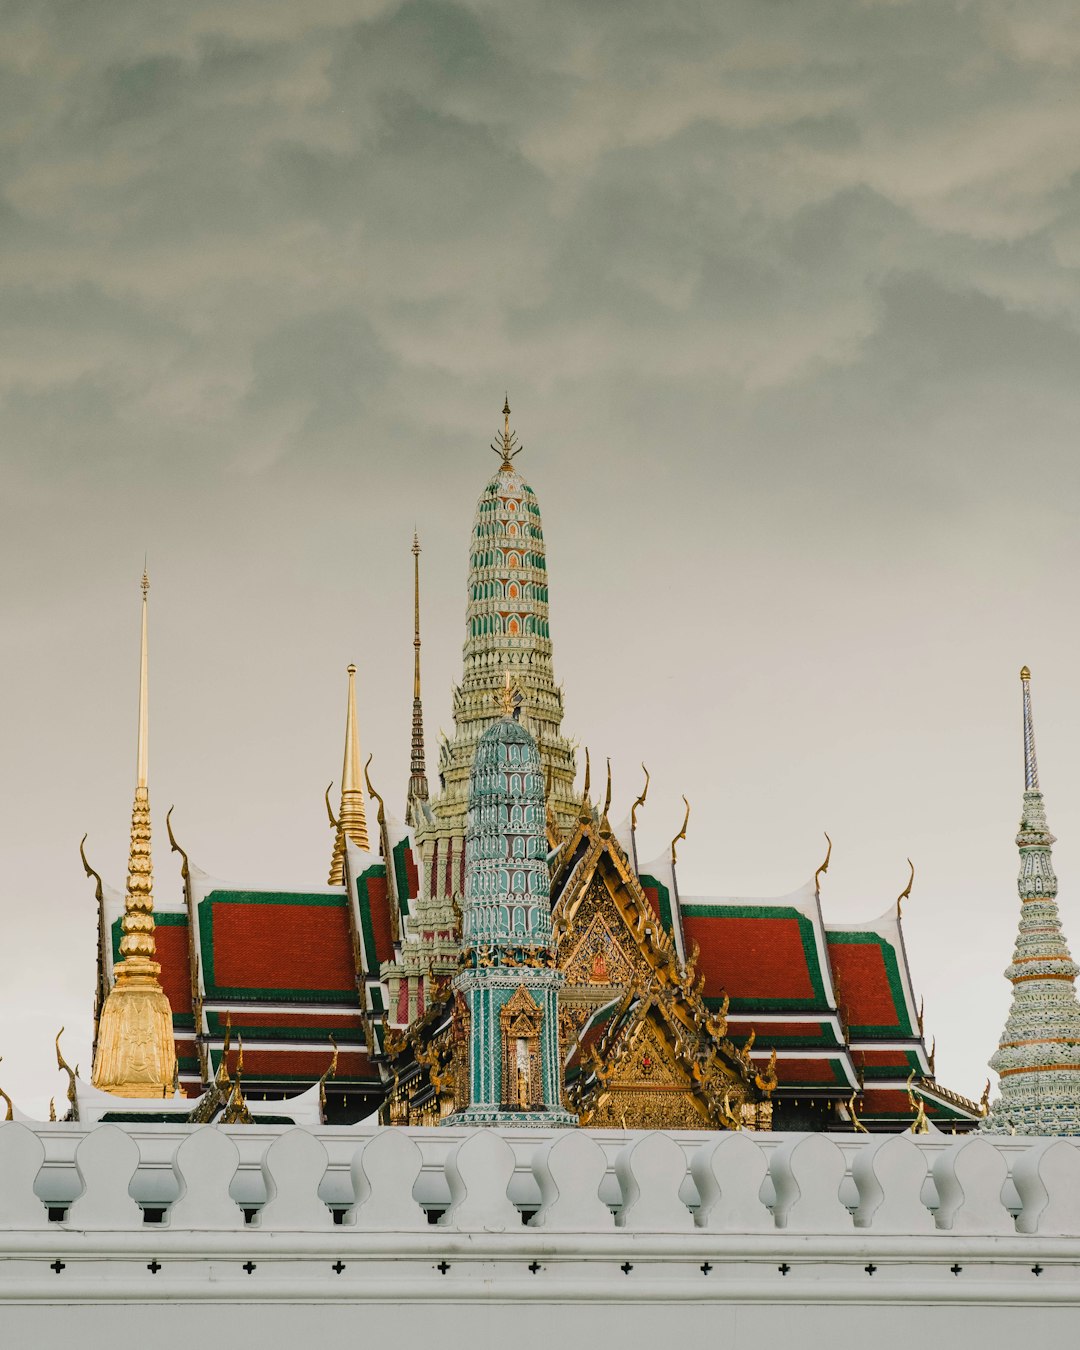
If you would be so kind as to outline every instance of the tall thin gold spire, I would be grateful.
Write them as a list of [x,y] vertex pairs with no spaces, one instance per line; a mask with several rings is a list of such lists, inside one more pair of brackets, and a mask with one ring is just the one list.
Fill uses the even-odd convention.
[[348,697],[344,754],[341,785],[341,801],[329,880],[329,885],[342,885],[344,880],[345,839],[349,839],[360,849],[368,852],[369,842],[362,786],[359,739],[357,723],[355,686],[356,666],[352,664],[347,667],[348,681]]
[[137,746],[137,788],[147,789],[148,785],[148,601],[149,584],[148,575],[144,568],[141,584],[142,593],[141,622],[139,710]]
[[167,1097],[172,1093],[177,1069],[171,1007],[159,981],[160,967],[156,960],[150,813],[148,789],[148,577],[144,569],[142,584],[139,703],[137,750],[137,780],[132,813],[125,909],[121,924],[120,963],[115,967],[113,984],[101,1012],[92,1078],[95,1086],[123,1097]]
[[419,804],[429,800],[429,789],[426,773],[423,718],[421,695],[420,581],[419,572],[419,558],[421,550],[417,535],[414,531],[412,550],[414,561],[414,684],[413,697],[410,778],[408,787],[406,820],[409,825],[415,825],[422,813]]

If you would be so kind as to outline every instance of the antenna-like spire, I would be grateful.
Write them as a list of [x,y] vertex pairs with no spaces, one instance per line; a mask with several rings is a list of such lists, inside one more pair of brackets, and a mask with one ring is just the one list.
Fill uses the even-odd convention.
[[1030,692],[1030,670],[1021,670],[1025,772],[1022,817],[1016,840],[1020,853],[1018,888],[1021,901],[1020,922],[1012,961],[1004,973],[1014,987],[1009,1015],[997,1050],[988,1063],[999,1073],[1000,1093],[979,1128],[992,1133],[1055,1135],[1080,1135],[1080,1011],[1074,982],[1080,969],[1073,961],[1061,927],[1056,897],[1058,886],[1051,855],[1054,838],[1049,829],[1037,771]]
[[1038,771],[1035,744],[1031,703],[1030,683],[1031,675],[1029,668],[1025,666],[1021,669],[1020,676],[1022,685],[1023,717],[1023,734],[1025,769],[1025,791],[1039,791]]
[[517,442],[516,434],[510,431],[510,418],[511,412],[507,393],[502,411],[504,419],[504,426],[501,435],[492,443],[491,448],[495,453],[501,456],[502,461],[501,468],[508,469],[512,467],[512,460],[523,448]]
[[341,785],[341,802],[337,823],[337,829],[328,884],[332,886],[342,885],[344,881],[345,842],[347,838],[363,851],[368,851],[369,844],[362,786],[359,739],[357,725],[355,687],[356,666],[351,664],[347,667],[348,681],[348,697],[344,754]]
[[139,713],[137,747],[137,788],[148,788],[148,599],[149,585],[148,574],[145,565],[141,583],[142,595],[141,618],[140,682],[139,691]]
[[417,804],[429,800],[429,788],[426,776],[423,713],[421,694],[420,580],[419,573],[419,558],[421,550],[416,532],[414,532],[412,551],[414,559],[414,681],[413,697],[410,778],[408,787],[406,820],[409,825],[416,824],[420,813]]
[[125,910],[121,925],[120,962],[115,969],[115,980],[101,1012],[93,1071],[94,1086],[126,1097],[166,1097],[172,1092],[177,1070],[171,1008],[159,982],[160,966],[156,961],[150,810],[148,792],[148,578],[145,568],[142,579],[139,703],[137,750],[137,779],[131,824]]

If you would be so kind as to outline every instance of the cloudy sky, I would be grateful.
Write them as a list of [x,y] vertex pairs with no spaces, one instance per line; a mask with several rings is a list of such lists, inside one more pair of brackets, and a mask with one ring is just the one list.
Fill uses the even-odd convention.
[[473,2],[7,0],[0,11],[0,804],[1,1082],[23,1109],[41,1113],[62,1084],[50,1062],[56,1029],[88,1073],[96,919],[76,846],[122,885],[134,771],[139,577],[148,550],[152,583],[152,775],[158,895],[176,894],[180,878],[164,843],[164,810],[200,867],[240,883],[322,884],[331,852],[321,793],[340,768],[346,663],[360,666],[361,719],[377,785],[400,802],[408,775],[412,527],[424,543],[426,704],[431,752],[460,666],[467,539],[505,389],[545,517],[557,670],[566,687],[567,731],[614,765],[616,807],[630,802],[646,760],[654,785],[641,821],[645,854],[667,847],[687,793],[694,808],[680,874],[686,893],[773,896],[797,888],[836,841],[823,902],[838,923],[881,914],[917,868],[905,933],[944,1083],[977,1097],[1007,1009],[1020,796],[1019,665],[1032,665],[1040,755],[1068,931],[1080,947],[1080,641],[1075,620],[1080,544],[1080,14],[1072,0],[752,0]]

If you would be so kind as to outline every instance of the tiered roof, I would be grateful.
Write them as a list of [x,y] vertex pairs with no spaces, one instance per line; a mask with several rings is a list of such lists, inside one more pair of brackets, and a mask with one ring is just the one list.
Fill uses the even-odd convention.
[[972,1123],[979,1113],[973,1104],[951,1093],[933,1094],[933,1072],[918,1013],[896,904],[873,922],[844,925],[824,924],[816,876],[788,895],[772,899],[683,897],[679,903],[684,941],[699,948],[706,1003],[717,1008],[728,998],[729,1029],[734,1039],[755,1031],[755,1063],[776,1051],[777,1101],[800,1096],[844,1101],[856,1093],[854,1108],[863,1121],[882,1123],[913,1119],[908,1082],[924,1097],[927,1117],[946,1123]]

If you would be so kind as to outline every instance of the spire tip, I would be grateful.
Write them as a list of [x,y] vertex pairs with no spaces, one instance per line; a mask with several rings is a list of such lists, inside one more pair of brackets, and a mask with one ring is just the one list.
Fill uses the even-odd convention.
[[1020,676],[1021,681],[1029,681],[1031,678],[1031,673],[1029,667],[1025,666],[1021,667]]

